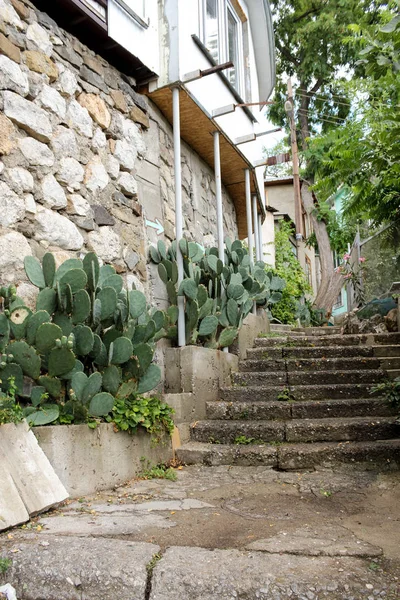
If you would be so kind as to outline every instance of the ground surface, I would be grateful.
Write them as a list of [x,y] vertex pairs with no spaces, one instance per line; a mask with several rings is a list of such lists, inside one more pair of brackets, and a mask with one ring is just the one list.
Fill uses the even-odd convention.
[[[384,598],[398,600],[400,596],[400,473],[348,472],[321,471],[294,473],[278,472],[260,467],[221,467],[185,467],[177,472],[177,481],[159,480],[136,480],[112,491],[69,502],[57,510],[39,517],[26,528],[3,534],[0,540],[0,555],[12,557],[13,564],[4,578],[16,587],[19,600],[75,600],[117,598],[164,600],[209,599],[303,598],[360,599]],[[133,558],[136,566],[129,572],[126,568]]]

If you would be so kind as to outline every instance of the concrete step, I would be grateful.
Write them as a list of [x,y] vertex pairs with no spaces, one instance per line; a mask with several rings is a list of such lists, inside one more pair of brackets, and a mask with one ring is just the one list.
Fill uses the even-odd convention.
[[285,434],[285,440],[289,442],[310,442],[333,441],[364,441],[373,440],[394,439],[398,437],[400,433],[400,425],[397,421],[397,417],[361,417],[339,418],[311,419],[305,419],[293,420],[286,423]]
[[384,358],[396,357],[400,357],[400,345],[382,345],[380,346],[375,346],[373,349],[373,353],[375,357]]
[[332,400],[305,402],[236,402],[214,401],[206,403],[207,420],[275,420],[308,419],[373,416],[396,416],[398,411],[384,399],[361,398],[361,399]]
[[[323,347],[299,347],[298,346],[281,348],[275,347],[258,347],[247,350],[247,359],[264,359],[273,360],[285,358],[310,358],[314,359],[323,358],[340,358],[349,357],[362,358],[366,357],[383,356],[375,353],[375,347],[369,346],[345,346]],[[396,356],[395,351],[400,355],[400,346],[390,346],[392,352],[391,356]]]
[[304,332],[304,334],[308,336],[312,335],[314,336],[331,335],[340,334],[341,328],[337,326],[327,326],[325,327],[311,327],[293,328],[292,332]]
[[298,337],[291,339],[290,335],[286,336],[271,338],[257,338],[255,341],[255,347],[273,347],[277,346],[288,347],[292,346],[305,347],[347,346],[368,345],[391,345],[400,344],[400,333],[387,333],[383,334],[364,334],[346,335],[310,336]]
[[399,370],[400,368],[400,357],[394,357],[390,358],[380,358],[380,365],[382,369],[387,370]]
[[240,436],[251,442],[277,442],[285,440],[285,430],[286,426],[284,421],[244,421],[211,420],[207,421],[200,421],[191,427],[191,439],[195,441],[219,444],[233,444]]
[[[385,367],[381,359],[370,357],[327,358],[288,359],[247,359],[239,363],[239,371],[243,372],[280,371],[316,371],[339,370],[359,370],[387,368],[391,368],[394,363],[386,363],[390,366]],[[400,369],[400,359],[384,359],[387,360],[398,360]]]
[[255,386],[237,387],[221,388],[220,393],[220,399],[230,402],[252,402],[286,400],[284,397],[278,398],[279,395],[285,394],[290,396],[288,399],[295,401],[327,400],[361,398],[365,398],[369,396],[372,384],[341,384],[339,385],[308,385],[286,386]]
[[293,330],[293,326],[291,325],[283,324],[279,324],[271,323],[270,326],[270,331],[273,332],[278,332],[282,331],[285,332],[289,332]]
[[386,371],[387,375],[387,376],[390,380],[394,380],[399,378],[400,376],[400,370],[398,369],[390,369]]
[[305,371],[273,372],[266,371],[254,372],[241,372],[233,374],[232,381],[235,386],[257,386],[283,384],[292,385],[311,385],[323,383],[324,385],[331,383],[336,385],[342,383],[375,383],[380,382],[387,377],[386,373],[381,369],[369,370],[349,370],[337,371],[333,370],[319,371]]
[[197,422],[191,429],[191,439],[195,441],[219,444],[241,443],[245,445],[252,443],[258,444],[272,442],[304,442],[302,443],[329,441],[360,441],[390,439],[394,439],[400,435],[400,425],[397,421],[397,417],[348,417],[344,418],[306,419],[295,419],[287,421],[258,420],[254,421],[240,420],[233,421],[227,420],[210,420]]
[[203,464],[208,466],[227,465],[247,466],[260,465],[286,471],[295,470],[325,468],[336,468],[346,464],[357,465],[358,469],[364,469],[394,470],[400,468],[400,439],[362,442],[329,442],[308,444],[296,443],[291,444],[283,443],[278,446],[234,445],[221,445],[196,442],[190,442],[175,451],[178,459],[185,464]]

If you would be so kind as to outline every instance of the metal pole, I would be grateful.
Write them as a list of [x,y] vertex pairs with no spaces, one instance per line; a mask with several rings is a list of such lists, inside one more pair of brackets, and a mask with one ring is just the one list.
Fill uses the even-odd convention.
[[[176,240],[177,248],[176,248],[178,272],[178,287],[182,281],[184,276],[183,259],[179,246],[179,242],[183,235],[182,197],[181,166],[181,149],[180,126],[180,89],[176,87],[172,89],[173,109],[173,128],[174,150],[174,164],[175,186],[175,209],[176,231]],[[185,309],[183,296],[178,296],[178,309],[179,313],[178,320],[178,344],[181,348],[186,345],[185,325]]]
[[252,224],[251,201],[250,175],[250,170],[245,168],[245,184],[246,206],[247,229],[248,245],[250,260],[250,264],[253,265],[253,245]]
[[219,131],[215,131],[213,135],[214,139],[214,168],[215,174],[216,196],[217,220],[218,244],[218,252],[220,260],[224,263],[224,243],[223,220],[222,194],[221,177],[220,148]]
[[253,219],[254,240],[255,246],[256,257],[256,261],[260,260],[259,249],[259,236],[258,225],[257,204],[257,196],[253,195],[252,199]]
[[[250,266],[252,267],[254,263],[253,256],[253,245],[252,222],[251,197],[250,176],[250,170],[245,168],[245,184],[246,206],[247,229],[248,239],[248,245],[250,261]],[[256,315],[256,304],[254,301],[252,313]]]
[[259,260],[264,261],[263,241],[262,231],[262,227],[261,214],[258,214],[258,222],[259,250]]

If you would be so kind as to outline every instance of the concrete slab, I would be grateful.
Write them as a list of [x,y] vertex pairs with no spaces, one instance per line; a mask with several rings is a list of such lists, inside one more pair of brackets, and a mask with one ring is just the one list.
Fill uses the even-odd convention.
[[249,550],[266,552],[272,554],[278,554],[283,553],[295,555],[312,556],[332,556],[375,557],[382,555],[382,549],[376,546],[370,544],[358,538],[350,532],[345,527],[329,525],[316,528],[306,526],[293,531],[282,531],[276,536],[266,539],[260,539],[249,544],[246,549]]
[[68,498],[68,493],[59,479],[49,461],[39,445],[36,438],[25,421],[17,425],[13,424],[8,424],[0,426],[0,448],[6,457],[8,470],[11,475],[22,501],[30,515],[34,515],[49,508],[54,505],[63,501]]
[[7,571],[7,576],[17,590],[17,597],[27,600],[110,600],[111,598],[121,600],[144,600],[148,577],[146,567],[160,548],[154,544],[127,542],[116,539],[61,537],[39,535],[36,540],[36,544],[29,540],[7,543],[2,545],[2,555],[12,559],[12,564]]
[[384,574],[370,570],[367,562],[356,558],[341,558],[321,557],[312,559],[308,557],[285,555],[267,555],[255,552],[249,553],[232,550],[206,550],[202,548],[174,547],[168,549],[154,569],[150,600],[170,600],[174,598],[196,600],[230,600],[237,597],[242,600],[300,598],[308,599],[327,598],[331,600],[340,600],[349,599],[358,600],[377,597],[382,593],[387,598],[396,598],[399,589],[396,580],[389,581]]
[[6,466],[6,458],[0,450],[0,531],[23,523],[29,520],[29,515],[22,501],[12,478]]

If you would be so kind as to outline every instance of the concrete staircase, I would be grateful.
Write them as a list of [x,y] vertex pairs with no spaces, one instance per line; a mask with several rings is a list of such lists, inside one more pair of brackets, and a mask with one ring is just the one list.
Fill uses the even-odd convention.
[[400,375],[400,333],[341,336],[338,328],[333,327],[296,329],[283,325],[275,325],[269,337],[257,338],[254,348],[247,350],[247,358],[239,363],[239,371],[233,375],[231,387],[220,390],[220,400],[207,403],[207,420],[194,423],[191,428],[191,440],[177,451],[178,459],[187,464],[201,464],[263,465],[282,470],[303,469],[325,466],[331,467],[343,463],[356,463],[360,467],[388,469],[400,467],[400,427],[395,410],[383,398],[371,395],[370,391],[374,384]]

